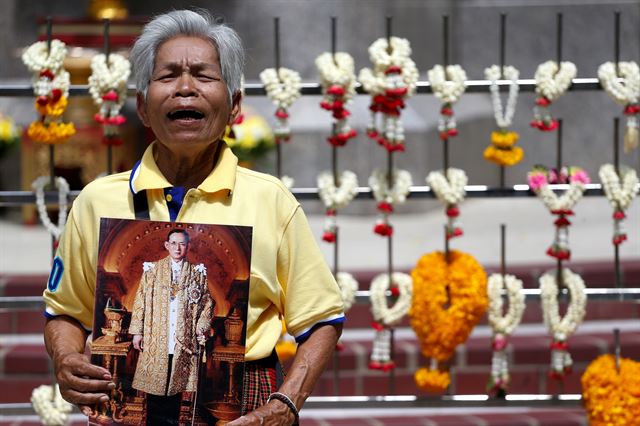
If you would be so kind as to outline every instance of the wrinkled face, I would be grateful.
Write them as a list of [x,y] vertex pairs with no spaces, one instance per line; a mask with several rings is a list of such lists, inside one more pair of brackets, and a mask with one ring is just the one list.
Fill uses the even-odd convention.
[[165,241],[164,245],[169,254],[173,260],[178,261],[183,260],[186,256],[188,249],[189,243],[186,236],[181,233],[175,233],[170,235],[168,241]]
[[168,40],[160,46],[156,55],[154,67],[146,98],[138,95],[138,113],[144,125],[152,129],[160,143],[173,150],[187,149],[195,144],[206,146],[220,139],[224,132],[226,125],[231,123],[239,111],[239,96],[230,107],[226,83],[223,81],[217,49],[209,41],[196,37],[179,36]]

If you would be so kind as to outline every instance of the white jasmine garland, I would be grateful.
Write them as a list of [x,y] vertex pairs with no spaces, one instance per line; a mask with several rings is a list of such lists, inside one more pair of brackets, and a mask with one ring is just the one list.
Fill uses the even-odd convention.
[[36,197],[36,204],[40,219],[43,224],[50,234],[58,241],[63,231],[67,219],[68,197],[70,190],[68,182],[62,177],[56,177],[54,181],[58,191],[58,210],[59,208],[57,226],[52,223],[46,210],[46,206],[44,196],[44,188],[50,181],[50,176],[39,176],[32,184]]
[[603,88],[615,102],[625,106],[629,104],[633,104],[639,102],[640,92],[640,69],[637,63],[631,61],[629,62],[618,62],[619,75],[616,74],[616,67],[614,62],[606,62],[599,66],[598,71],[598,77]]
[[375,200],[379,202],[384,202],[392,205],[404,203],[412,185],[412,180],[411,175],[408,171],[400,169],[395,169],[392,174],[393,187],[389,188],[387,172],[381,169],[375,169],[369,179],[369,186],[371,187]]
[[563,268],[562,273],[562,280],[564,285],[568,290],[571,299],[564,318],[560,318],[558,303],[558,288],[557,277],[555,271],[546,273],[539,278],[544,323],[555,340],[564,341],[574,333],[578,326],[582,323],[586,310],[587,297],[585,291],[585,284],[581,277],[567,268]]
[[[517,101],[519,90],[519,86],[517,82],[519,75],[519,71],[513,66],[504,66],[502,74],[499,65],[493,65],[485,70],[485,78],[491,82],[490,91],[495,119],[498,128],[505,129],[511,126]],[[506,80],[510,80],[509,92],[505,111],[501,101],[499,88],[497,81],[501,79],[503,73]]]
[[542,185],[539,189],[535,191],[537,195],[543,202],[549,211],[563,211],[572,210],[573,208],[582,197],[586,186],[581,181],[573,181],[569,183],[569,189],[564,192],[560,197],[552,190],[551,190],[548,184]]
[[404,67],[410,59],[412,52],[409,41],[405,38],[391,37],[390,40],[391,49],[389,49],[389,43],[386,38],[380,38],[373,42],[368,49],[370,61],[375,65],[375,71],[382,71],[391,66],[397,66]]
[[33,87],[35,96],[50,96],[53,90],[59,89],[63,97],[68,97],[68,93],[70,85],[70,75],[66,70],[61,69],[55,74],[53,80],[43,75],[35,74],[32,80]]
[[466,71],[459,65],[449,65],[445,68],[441,65],[435,65],[432,69],[428,71],[428,78],[434,95],[443,103],[452,104],[458,101],[466,89],[465,83],[467,79]]
[[63,399],[59,392],[57,383],[55,386],[46,385],[42,385],[34,389],[31,396],[31,402],[34,410],[38,415],[42,423],[47,426],[66,426],[69,422],[69,414],[72,410],[72,405]]
[[89,78],[89,91],[96,105],[100,106],[104,104],[103,96],[110,91],[114,91],[118,94],[118,98],[115,102],[118,111],[126,101],[127,93],[127,82],[129,78],[131,70],[130,62],[120,54],[113,53],[109,55],[109,65],[106,64],[106,58],[104,54],[98,54],[93,57],[91,63],[92,74]]
[[321,84],[325,90],[334,85],[342,86],[345,90],[345,98],[350,99],[355,95],[356,80],[354,62],[353,58],[350,54],[343,52],[336,52],[334,56],[329,52],[324,52],[316,58],[315,62],[320,74]]
[[452,168],[446,170],[446,178],[441,171],[434,171],[430,172],[426,179],[427,184],[431,189],[439,200],[447,205],[456,205],[462,202],[465,197],[465,187],[468,181],[466,173],[462,169]]
[[338,272],[336,277],[338,285],[340,288],[343,302],[344,306],[344,312],[347,312],[352,306],[355,301],[356,293],[358,289],[358,283],[356,279],[350,273],[344,272]]
[[263,70],[260,74],[260,78],[265,87],[267,95],[278,108],[288,109],[300,96],[301,80],[300,74],[293,70],[281,67],[276,74],[275,68],[270,68]]
[[[525,307],[524,295],[522,292],[522,281],[513,275],[492,274],[488,280],[488,288],[489,303],[488,318],[494,334],[510,335],[520,323]],[[508,305],[508,309],[507,313],[503,315],[503,302],[502,293],[503,289],[507,291]]]
[[566,61],[561,62],[559,67],[556,61],[549,60],[543,63],[538,66],[534,76],[536,83],[536,93],[545,98],[549,101],[554,102],[566,92],[570,86],[577,73],[577,68],[572,62]]
[[286,175],[284,175],[280,177],[281,182],[283,183],[286,188],[290,190],[293,186],[295,182],[294,178],[291,177]]
[[397,288],[399,292],[398,298],[392,307],[388,307],[386,293],[390,288],[389,273],[384,273],[379,275],[374,278],[370,287],[370,297],[372,313],[375,321],[385,326],[391,326],[399,322],[403,317],[407,315],[411,305],[412,293],[412,279],[409,275],[404,273],[395,272],[391,274],[393,283]]
[[346,207],[353,199],[357,195],[358,185],[357,175],[353,171],[345,170],[339,176],[340,186],[335,185],[333,173],[328,171],[324,171],[318,175],[317,181],[319,192],[319,196],[326,208],[335,209]]
[[611,164],[603,164],[599,171],[599,176],[601,180],[603,189],[606,196],[612,207],[617,210],[627,210],[633,200],[638,193],[638,177],[634,169],[628,168],[621,169],[620,177],[616,172],[615,167]]
[[381,329],[376,329],[373,344],[369,367],[370,369],[387,371],[395,367],[391,357],[391,330],[388,328],[383,328]]
[[39,41],[34,43],[23,52],[22,59],[24,63],[31,72],[35,74],[48,69],[55,74],[61,69],[64,60],[67,54],[67,49],[65,43],[56,39],[52,39],[51,41],[49,54],[47,54],[47,41]]

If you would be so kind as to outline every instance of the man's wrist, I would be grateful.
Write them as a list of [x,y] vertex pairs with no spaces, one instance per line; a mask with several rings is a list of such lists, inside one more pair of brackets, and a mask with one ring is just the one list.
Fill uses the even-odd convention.
[[296,406],[291,399],[286,394],[279,392],[274,392],[270,394],[267,400],[267,404],[273,401],[279,402],[288,412],[293,419],[293,424],[299,424],[299,414],[298,410]]

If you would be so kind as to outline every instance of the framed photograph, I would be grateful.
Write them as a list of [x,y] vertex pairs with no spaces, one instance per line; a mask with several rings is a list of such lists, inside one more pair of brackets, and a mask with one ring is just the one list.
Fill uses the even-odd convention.
[[251,257],[252,227],[101,218],[93,333],[90,345],[92,362],[109,370],[116,385],[108,402],[95,407],[88,421],[92,425],[124,424],[171,425],[222,425],[240,416],[242,407],[244,362]]

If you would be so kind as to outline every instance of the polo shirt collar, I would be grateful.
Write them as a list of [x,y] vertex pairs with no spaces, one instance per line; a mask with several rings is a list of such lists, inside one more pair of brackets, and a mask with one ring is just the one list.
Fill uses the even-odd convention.
[[[198,187],[199,190],[208,193],[214,193],[223,190],[233,191],[235,183],[237,165],[238,159],[224,141],[220,141],[221,145],[218,160],[212,171]],[[168,188],[173,186],[164,176],[159,169],[153,157],[153,148],[157,142],[153,142],[145,151],[141,160],[132,169],[129,180],[129,186],[132,193],[135,194],[143,190]]]

